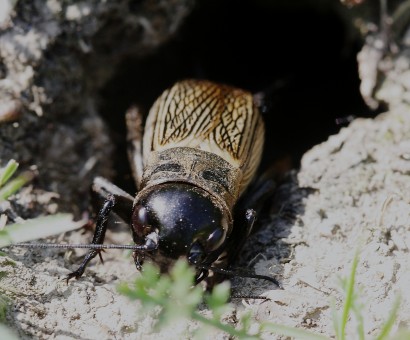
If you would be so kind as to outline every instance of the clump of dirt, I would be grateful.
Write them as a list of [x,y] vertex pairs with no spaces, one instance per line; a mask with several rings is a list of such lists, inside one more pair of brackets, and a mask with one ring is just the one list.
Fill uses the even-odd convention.
[[[410,164],[408,156],[410,131],[410,119],[406,105],[373,119],[357,119],[337,135],[331,136],[328,141],[316,146],[303,156],[301,169],[294,184],[296,192],[302,195],[303,209],[297,208],[297,223],[288,226],[289,235],[281,241],[292,246],[292,257],[283,267],[284,291],[273,291],[267,294],[273,301],[255,307],[258,321],[267,320],[307,328],[330,336],[334,333],[330,303],[333,299],[337,308],[341,307],[343,300],[340,278],[348,276],[355,253],[359,252],[360,259],[356,275],[358,293],[362,307],[366,334],[376,336],[387,319],[395,300],[400,297],[402,304],[394,327],[410,327],[408,303],[410,299],[406,286],[409,279],[409,245],[410,185],[408,179]],[[273,262],[260,260],[257,265],[261,271],[268,270]],[[348,329],[348,338],[355,338],[356,330],[353,322]],[[304,188],[311,188],[315,191],[308,195],[303,195]],[[293,203],[284,201],[284,206]]]
[[[58,200],[59,210],[81,213],[87,206],[87,197],[92,180],[97,174],[108,177],[114,174],[112,159],[113,146],[106,124],[101,117],[99,103],[99,91],[112,76],[119,64],[129,57],[140,57],[148,54],[172,36],[192,7],[192,1],[159,2],[148,0],[139,2],[129,1],[84,1],[80,2],[53,0],[45,2],[37,0],[33,1],[10,1],[10,6],[6,7],[0,23],[0,142],[0,163],[4,165],[10,159],[15,158],[23,169],[35,165],[39,171],[34,187],[61,194]],[[18,215],[24,207],[16,206]],[[32,218],[39,212],[32,211]]]

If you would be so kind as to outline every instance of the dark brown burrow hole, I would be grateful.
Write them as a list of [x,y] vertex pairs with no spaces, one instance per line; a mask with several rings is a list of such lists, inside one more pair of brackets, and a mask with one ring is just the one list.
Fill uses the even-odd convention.
[[336,120],[351,116],[373,116],[360,97],[356,56],[362,44],[359,34],[355,33],[346,9],[338,1],[318,2],[305,0],[295,3],[283,1],[200,1],[173,39],[145,58],[128,57],[116,71],[115,75],[101,90],[101,111],[111,130],[113,142],[116,148],[115,159],[116,183],[131,193],[135,190],[129,169],[126,152],[124,113],[129,106],[136,103],[147,112],[155,99],[164,89],[178,80],[186,78],[204,78],[241,87],[255,93],[268,90],[268,110],[265,114],[266,130],[266,147],[264,165],[284,156],[290,156],[294,168],[298,167],[302,155],[314,145],[326,140],[328,136],[337,133],[344,124],[337,124]]

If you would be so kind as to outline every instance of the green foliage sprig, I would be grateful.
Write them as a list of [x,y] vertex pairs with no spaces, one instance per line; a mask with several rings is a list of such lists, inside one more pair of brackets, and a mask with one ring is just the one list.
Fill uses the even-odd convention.
[[[51,216],[43,216],[18,223],[11,224],[0,231],[0,247],[4,247],[16,243],[29,241],[50,236],[77,229],[83,226],[87,221],[83,219],[79,221],[73,221],[73,214],[56,214]],[[34,178],[34,173],[30,171],[26,171],[12,179],[13,175],[17,171],[19,164],[13,159],[8,162],[6,166],[0,169],[0,202],[6,200]]]
[[34,178],[33,172],[27,171],[22,173],[22,174],[11,180],[11,178],[15,173],[19,165],[16,161],[12,159],[7,164],[5,167],[0,169],[0,201],[4,201],[9,197],[14,194],[22,187],[29,182]]
[[[204,325],[215,328],[239,339],[260,339],[265,331],[305,340],[330,340],[331,338],[302,329],[268,322],[260,323],[251,333],[251,315],[247,312],[239,319],[239,325],[235,327],[222,321],[222,316],[232,308],[228,303],[230,287],[227,282],[215,286],[211,293],[205,293],[201,287],[193,285],[195,274],[193,269],[183,260],[178,260],[168,275],[160,275],[158,268],[150,264],[146,264],[140,277],[138,277],[133,285],[122,283],[118,288],[119,292],[134,300],[139,300],[144,308],[150,310],[160,307],[158,319],[154,330],[159,330],[177,319],[184,318],[198,321]],[[358,339],[364,339],[364,329],[359,296],[355,291],[355,276],[358,263],[358,254],[353,261],[349,277],[343,280],[342,290],[345,294],[345,299],[341,314],[334,309],[333,318],[336,336],[338,340],[347,340],[345,330],[351,314],[355,316],[358,324],[357,335]],[[400,300],[396,300],[388,319],[382,327],[379,335],[374,339],[379,340],[393,339],[397,340],[410,339],[410,331],[404,330],[391,337],[389,335],[397,315]],[[206,302],[213,316],[207,318],[198,312],[198,306],[202,301]]]

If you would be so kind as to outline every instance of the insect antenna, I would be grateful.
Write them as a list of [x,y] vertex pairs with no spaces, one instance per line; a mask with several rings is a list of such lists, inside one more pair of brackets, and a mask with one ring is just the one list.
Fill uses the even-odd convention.
[[244,273],[215,267],[204,265],[196,265],[197,268],[209,270],[213,271],[213,272],[221,274],[232,277],[243,277],[260,279],[269,281],[276,285],[278,288],[283,289],[282,285],[274,278],[269,276],[255,274],[249,273]]
[[45,248],[49,248],[72,249],[80,249],[82,248],[99,250],[108,249],[118,249],[135,250],[152,251],[157,249],[157,245],[153,244],[135,245],[127,245],[105,244],[64,244],[42,243],[16,243],[8,246],[15,247],[32,248],[30,249],[39,248],[43,249]]

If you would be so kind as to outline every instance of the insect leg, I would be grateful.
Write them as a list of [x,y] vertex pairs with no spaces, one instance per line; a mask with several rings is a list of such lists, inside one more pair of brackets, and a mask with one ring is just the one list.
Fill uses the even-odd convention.
[[103,206],[104,203],[109,195],[112,195],[115,199],[115,206],[112,208],[114,213],[120,217],[123,221],[128,222],[131,218],[133,202],[134,198],[130,195],[106,179],[102,177],[95,177],[92,187],[92,195],[94,199],[93,205],[95,210],[93,211],[98,211],[99,207]]
[[253,95],[253,99],[261,114],[265,116],[265,119],[268,114],[272,112],[273,108],[278,105],[277,101],[278,102],[283,91],[289,90],[291,84],[293,84],[292,77],[285,78],[279,79],[269,85]]
[[[108,216],[114,206],[116,202],[114,195],[109,195],[105,201],[101,209],[98,214],[96,225],[96,230],[93,237],[92,244],[102,244],[104,240],[107,227],[107,222]],[[98,254],[102,260],[101,256],[100,254],[101,250],[95,250],[93,249],[88,252],[83,261],[77,270],[69,274],[66,279],[67,283],[72,278],[79,279],[82,275],[88,263]]]
[[136,185],[139,191],[143,170],[142,146],[143,132],[143,116],[141,110],[136,107],[137,106],[132,106],[126,113],[127,136],[128,146],[128,155]]
[[250,235],[254,224],[256,219],[256,211],[252,209],[247,209],[245,213],[246,229],[246,233],[248,237]]
[[[133,197],[107,180],[101,177],[94,178],[94,181],[92,187],[92,192],[97,204],[101,206],[101,201],[103,202],[98,214],[96,224],[96,229],[93,237],[92,244],[103,244],[107,227],[107,219],[110,212],[112,211],[125,221],[129,221],[132,211]],[[77,279],[81,277],[88,263],[98,254],[102,261],[101,250],[90,250],[77,270],[71,273],[67,277],[67,282],[74,277]]]
[[237,204],[236,211],[239,212],[239,218],[248,209],[252,209],[256,211],[257,216],[263,215],[270,210],[270,207],[273,203],[274,196],[276,189],[284,180],[291,167],[291,161],[287,156],[274,162],[251,183],[245,194]]
[[237,232],[232,236],[227,246],[227,263],[229,264],[233,262],[237,258],[238,254],[242,248],[248,237],[251,234],[257,215],[256,211],[252,209],[248,209],[245,211],[237,212],[236,214],[235,227]]
[[[94,244],[101,244],[104,242],[105,234],[107,227],[107,220],[108,216],[111,211],[115,212],[119,217],[125,221],[129,221],[132,211],[133,197],[101,176],[94,179],[92,187],[92,191],[98,203],[104,198],[104,200],[97,216],[96,227],[93,239],[91,243]],[[99,255],[102,262],[101,254],[101,250],[90,250],[77,270],[71,273],[67,277],[67,282],[71,279],[75,277],[76,279],[80,278],[88,264],[95,256]]]
[[[225,278],[227,273],[232,271],[226,270],[229,266],[237,257],[253,227],[256,217],[256,213],[253,209],[249,209],[244,213],[236,213],[235,228],[235,233],[233,233],[228,241],[224,252],[220,254],[217,260],[212,263],[212,265],[207,268],[199,266],[198,267],[204,270],[206,269],[211,271],[212,275],[208,276],[206,272],[206,284],[207,290],[211,290],[215,284],[220,282]],[[232,272],[230,276],[237,275]],[[196,283],[200,281],[198,278]]]
[[[206,269],[202,269],[204,270],[201,270],[199,274],[195,277],[195,282],[194,284],[196,285],[207,278],[209,274],[209,271]],[[207,285],[208,287],[208,284]]]

